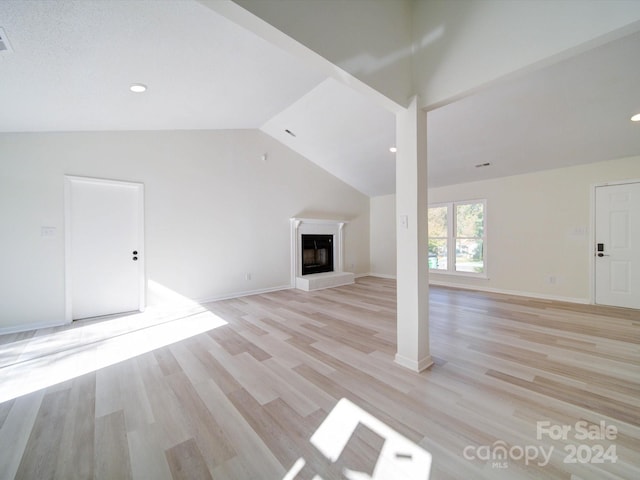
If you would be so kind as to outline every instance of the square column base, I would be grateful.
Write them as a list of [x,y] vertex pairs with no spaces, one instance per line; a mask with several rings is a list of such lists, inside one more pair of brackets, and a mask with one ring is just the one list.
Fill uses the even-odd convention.
[[419,373],[432,366],[434,363],[430,355],[418,361],[413,360],[402,356],[398,354],[396,354],[394,359],[396,363],[415,372]]

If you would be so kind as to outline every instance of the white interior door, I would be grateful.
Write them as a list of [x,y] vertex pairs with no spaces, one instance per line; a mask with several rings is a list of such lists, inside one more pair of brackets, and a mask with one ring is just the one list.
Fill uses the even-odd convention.
[[67,314],[73,320],[144,309],[143,194],[143,184],[66,176],[66,184],[67,308]]
[[640,309],[640,183],[631,183],[595,187],[595,302],[600,304]]

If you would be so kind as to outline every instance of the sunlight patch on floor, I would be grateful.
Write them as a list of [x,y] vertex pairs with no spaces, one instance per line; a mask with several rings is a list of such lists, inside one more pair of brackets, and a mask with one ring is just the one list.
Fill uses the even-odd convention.
[[227,322],[202,306],[154,282],[149,281],[149,292],[162,301],[142,312],[105,319],[83,321],[81,326],[73,325],[65,329],[44,329],[33,338],[0,346],[0,403],[77,377],[194,336],[227,324]]
[[[346,398],[342,398],[336,405],[311,437],[310,442],[327,460],[327,464],[319,470],[317,465],[305,474],[304,479],[312,475],[314,480],[324,480],[322,469],[330,471],[337,469],[342,476],[349,480],[380,480],[394,478],[400,478],[408,480],[429,480],[432,458],[431,454]],[[350,468],[349,459],[345,454],[349,448],[349,444],[355,441],[356,433],[359,428],[365,428],[381,439],[382,444],[376,458],[367,461],[366,471]],[[283,478],[283,480],[294,480],[308,465],[304,458],[299,458]]]

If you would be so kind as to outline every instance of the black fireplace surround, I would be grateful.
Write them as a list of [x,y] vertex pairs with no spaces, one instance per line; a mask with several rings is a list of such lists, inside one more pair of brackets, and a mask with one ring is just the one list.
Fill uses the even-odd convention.
[[333,235],[302,234],[302,275],[326,272],[331,272],[334,270],[333,257]]

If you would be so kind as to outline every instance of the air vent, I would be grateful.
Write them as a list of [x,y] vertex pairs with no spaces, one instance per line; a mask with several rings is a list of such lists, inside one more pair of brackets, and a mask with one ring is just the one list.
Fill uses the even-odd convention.
[[0,54],[12,53],[13,51],[3,28],[1,26],[0,28]]

